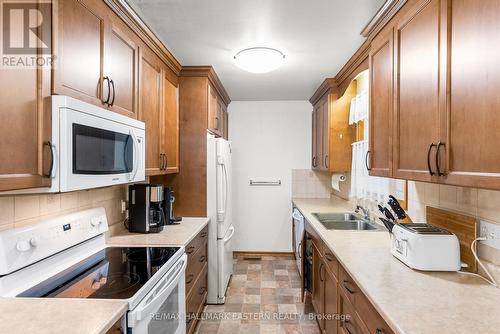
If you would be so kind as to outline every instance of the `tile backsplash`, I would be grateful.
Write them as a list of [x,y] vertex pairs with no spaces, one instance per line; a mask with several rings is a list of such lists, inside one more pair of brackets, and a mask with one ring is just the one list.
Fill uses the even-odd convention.
[[[431,206],[462,213],[472,216],[478,219],[485,220],[496,224],[500,224],[500,191],[496,191],[480,189],[425,183],[412,181],[408,181],[408,212],[411,218],[415,221],[425,221],[426,206]],[[500,250],[479,243],[479,257],[491,263],[487,264],[500,281]]]
[[333,191],[330,184],[330,173],[318,172],[308,169],[293,169],[292,172],[292,197],[309,198],[330,198]]
[[73,212],[95,207],[105,207],[110,229],[121,227],[126,215],[121,212],[121,201],[126,199],[127,195],[127,186],[122,185],[110,187],[86,190],[67,193],[27,195],[4,196],[0,196],[0,230],[3,230],[33,224],[49,218]]

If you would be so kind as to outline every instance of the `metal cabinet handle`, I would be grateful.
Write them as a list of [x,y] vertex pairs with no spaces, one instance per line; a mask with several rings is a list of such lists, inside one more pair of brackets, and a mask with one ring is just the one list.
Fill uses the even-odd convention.
[[334,260],[334,259],[333,255],[329,253],[325,253],[325,257],[329,262],[333,262]]
[[368,160],[369,154],[372,152],[369,150],[366,152],[365,159],[365,165],[367,170],[369,171],[372,169],[369,167]]
[[200,237],[205,238],[207,236],[207,232],[205,231],[201,233],[200,236]]
[[[112,96],[112,100],[109,104],[109,106],[113,106],[115,101],[115,88],[114,81],[112,80],[110,80],[109,83],[112,87],[112,92],[113,92]],[[109,101],[109,98],[108,99]]]
[[164,170],[167,170],[168,164],[168,159],[167,154],[164,154]]
[[441,146],[445,146],[445,144],[440,141],[439,141],[436,147],[436,155],[435,160],[436,164],[437,174],[439,176],[443,176],[446,174],[442,172],[441,173],[440,166],[440,162],[439,164],[440,158],[439,160],[440,154],[439,156]]
[[325,155],[325,159],[324,157],[325,161],[325,166],[328,170],[329,167],[328,162],[329,155]]
[[47,174],[44,174],[45,177],[50,178],[52,177],[54,167],[55,155],[53,146],[51,142],[52,141],[46,141],[48,142],[44,143],[44,146],[48,146],[50,150],[51,157],[49,169]]
[[194,278],[194,275],[192,274],[188,275],[186,278],[186,282],[184,283],[189,284],[193,281]]
[[203,256],[200,257],[199,262],[205,262],[206,258],[207,257],[203,255]]
[[343,286],[350,294],[354,294],[356,291],[350,288],[349,287],[347,284],[350,283],[346,280],[343,281]]
[[159,160],[159,166],[160,170],[163,170],[163,153],[160,153]]
[[194,246],[190,246],[186,251],[187,254],[192,254],[195,249],[195,248]]
[[375,333],[376,334],[383,334],[383,330],[379,328],[376,328]]
[[206,287],[201,287],[199,290],[199,294],[202,295],[206,292]]
[[[108,76],[105,76],[103,79],[103,85],[105,80],[106,82],[107,80],[108,92],[106,100],[102,99],[101,100],[103,104],[110,104],[108,103],[111,96],[111,91],[110,80]],[[103,92],[101,92],[102,97],[103,96]]]
[[312,164],[314,168],[317,167],[317,161],[316,163],[317,158],[315,155],[312,160]]
[[219,130],[219,117],[215,117],[216,122],[216,126],[215,129],[218,130]]
[[347,320],[344,322],[345,326],[344,326],[346,330],[349,334],[353,334],[354,332],[349,329],[350,324],[348,320]]
[[430,156],[432,148],[433,147],[437,145],[433,143],[431,143],[428,150],[427,155],[427,162],[429,174],[432,176],[436,174],[432,171],[430,160]]
[[319,270],[320,280],[322,282],[324,282],[325,278],[324,280],[324,263],[321,263],[320,266]]

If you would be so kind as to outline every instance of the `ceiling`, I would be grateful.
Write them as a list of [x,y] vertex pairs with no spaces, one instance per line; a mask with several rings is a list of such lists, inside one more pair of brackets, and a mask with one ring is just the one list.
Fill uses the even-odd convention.
[[[127,0],[143,19],[159,37],[182,65],[213,65],[232,100],[305,100],[310,98],[324,78],[334,76],[363,42],[360,32],[384,2],[383,0],[205,0]],[[286,54],[286,64],[274,72],[263,74],[254,74],[245,72],[233,63],[233,57],[239,50],[254,46],[265,46],[278,49]]]

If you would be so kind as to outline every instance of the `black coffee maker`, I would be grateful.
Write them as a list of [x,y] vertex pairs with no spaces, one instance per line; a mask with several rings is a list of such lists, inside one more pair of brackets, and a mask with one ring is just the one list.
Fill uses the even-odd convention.
[[162,185],[146,184],[135,184],[129,186],[129,211],[128,228],[130,232],[145,233],[157,233],[162,231],[167,222],[165,212],[165,190]]

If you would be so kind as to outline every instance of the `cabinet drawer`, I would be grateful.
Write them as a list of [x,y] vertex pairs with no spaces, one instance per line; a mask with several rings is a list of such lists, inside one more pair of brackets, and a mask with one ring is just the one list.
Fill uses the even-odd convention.
[[394,333],[365,296],[361,293],[359,293],[356,299],[356,311],[362,318],[364,324],[367,328],[369,333],[386,334],[392,334]]
[[186,322],[186,333],[192,333],[196,327],[197,317],[202,310],[206,300],[207,295],[208,281],[207,271],[208,265],[205,265],[200,275],[193,286],[193,290],[186,302],[186,313],[187,317]]
[[201,230],[195,238],[186,246],[185,250],[188,257],[193,254],[205,243],[208,238],[208,225],[202,230]]
[[343,267],[339,267],[339,287],[340,289],[345,295],[348,299],[351,304],[355,307],[357,307],[357,303],[358,297],[361,293],[358,287],[347,273]]
[[340,289],[339,292],[339,314],[345,316],[345,319],[339,322],[338,332],[341,334],[365,334],[366,332],[363,326],[360,326],[361,321],[358,318],[355,311],[353,306],[350,302],[344,291]]
[[191,292],[191,290],[199,274],[204,267],[207,262],[207,243],[198,248],[198,250],[193,254],[188,255],[188,262],[186,270],[186,295],[188,296]]
[[339,272],[339,263],[338,261],[331,251],[330,251],[326,245],[324,247],[324,252],[323,257],[327,267],[330,271],[335,277],[337,280],[339,276],[338,270]]

